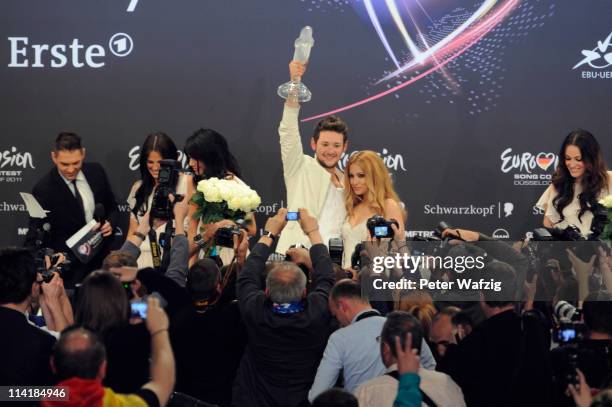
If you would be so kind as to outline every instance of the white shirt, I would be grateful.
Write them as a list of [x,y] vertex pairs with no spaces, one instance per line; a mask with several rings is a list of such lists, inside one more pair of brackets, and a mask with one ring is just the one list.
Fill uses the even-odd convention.
[[[93,192],[89,184],[82,171],[79,171],[76,178],[76,184],[83,203],[85,218],[86,223],[90,222],[94,217],[95,205],[95,200]],[[68,187],[76,198],[73,182],[69,180],[64,177],[60,172],[60,176],[66,183]]]
[[323,243],[327,246],[330,238],[337,238],[341,237],[343,223],[346,216],[346,210],[344,200],[344,189],[335,187],[333,183],[330,183],[326,196],[325,202],[319,218],[319,228]]
[[[440,372],[419,368],[418,374],[421,379],[419,388],[431,398],[438,407],[464,407],[466,406],[463,394],[461,389],[453,380],[450,376]],[[392,377],[386,374],[370,380],[359,386],[355,393],[360,407],[392,407],[397,394],[399,381]],[[397,369],[397,365],[393,364],[387,370],[388,373]],[[421,405],[426,407],[425,402]]]

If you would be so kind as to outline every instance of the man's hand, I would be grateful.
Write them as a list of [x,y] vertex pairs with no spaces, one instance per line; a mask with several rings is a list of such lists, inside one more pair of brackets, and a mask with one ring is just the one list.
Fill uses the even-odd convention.
[[236,225],[235,222],[228,219],[226,219],[213,223],[206,224],[203,226],[204,232],[202,235],[204,242],[209,242],[214,236],[219,228],[224,227],[231,227]]
[[279,236],[282,230],[283,230],[287,223],[286,217],[287,213],[287,208],[280,208],[276,215],[267,219],[265,226],[265,230],[272,233],[276,236]]
[[568,390],[572,396],[574,400],[577,407],[589,407],[592,402],[591,390],[586,381],[584,374],[578,369],[576,369],[577,374],[579,379],[579,387],[577,388],[572,384],[568,384]]
[[289,66],[290,76],[290,80],[293,81],[299,80],[304,74],[306,70],[306,64],[302,64],[301,62],[295,60],[290,62]]
[[125,266],[123,267],[110,268],[110,272],[118,278],[122,282],[131,282],[137,279],[138,267],[129,267]]
[[47,283],[43,282],[41,285],[42,294],[47,302],[55,301],[59,302],[59,300],[64,293],[64,289],[63,282],[61,278],[58,273],[54,272],[51,280]]
[[233,235],[233,247],[236,259],[236,262],[240,265],[244,264],[249,246],[249,237],[247,231],[241,228],[241,236]]
[[304,265],[310,270],[313,270],[313,265],[309,253],[308,249],[302,247],[298,248],[299,247],[295,247],[287,250],[286,254],[290,256],[293,263]]
[[[186,217],[189,209],[189,203],[184,198],[174,204],[173,212],[176,222],[179,223],[179,221],[182,223]],[[169,194],[169,198],[171,202],[175,202],[175,196]]]
[[412,337],[411,333],[406,333],[405,348],[402,349],[401,342],[399,336],[395,336],[395,346],[397,358],[398,371],[400,375],[407,373],[418,373],[419,367],[419,357],[417,353],[417,350],[412,348]]
[[445,229],[442,233],[442,238],[451,237],[456,237],[464,241],[470,242],[479,241],[479,236],[478,232],[462,229],[452,229],[448,228],[450,229]]
[[154,334],[166,330],[167,332],[169,325],[169,321],[168,317],[166,313],[160,305],[159,299],[153,296],[149,296],[147,302],[147,308],[146,325],[148,330],[150,334]]
[[100,230],[102,234],[103,237],[107,237],[111,235],[113,230],[111,225],[109,221],[105,221],[105,223],[101,226]]
[[406,236],[405,229],[403,222],[398,222],[399,227],[394,223],[391,224],[391,227],[394,233],[393,241],[398,245],[402,245],[405,244],[406,240]]

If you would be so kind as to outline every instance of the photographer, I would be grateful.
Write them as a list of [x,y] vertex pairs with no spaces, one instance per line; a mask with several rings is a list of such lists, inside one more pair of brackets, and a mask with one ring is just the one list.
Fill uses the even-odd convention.
[[485,268],[480,272],[483,278],[490,279],[500,283],[500,291],[496,291],[483,289],[479,290],[480,304],[486,320],[476,326],[473,331],[455,346],[449,347],[438,365],[438,370],[448,373],[462,389],[467,405],[471,407],[510,406],[535,407],[548,406],[550,401],[551,381],[550,363],[546,354],[548,347],[544,330],[540,321],[530,315],[521,316],[514,311],[515,300],[518,288],[513,267],[506,263],[497,261],[487,263]]
[[[456,228],[445,228],[441,233],[442,239],[450,239],[447,254],[451,257],[484,257],[485,267],[496,262],[502,262],[506,264],[512,269],[514,278],[513,284],[518,288],[512,292],[516,295],[514,300],[519,301],[528,266],[528,259],[506,242],[496,240],[484,234],[474,231]],[[476,325],[485,320],[486,316],[483,312],[482,307],[478,306],[480,298],[479,289],[460,289],[456,284],[452,288],[443,293],[435,292],[434,299],[438,307],[443,308],[447,306],[457,306],[465,312]],[[467,269],[460,273],[455,270],[433,270],[430,280],[442,280],[445,273],[450,281],[454,281],[458,278],[472,278],[478,280],[483,278],[482,270]]]
[[569,378],[573,378],[574,383],[576,375],[575,368],[580,369],[584,375],[589,386],[595,388],[605,388],[605,381],[609,376],[612,369],[612,295],[605,292],[590,293],[583,304],[583,310],[584,329],[579,321],[570,325],[566,324],[565,329],[574,330],[575,335],[565,336],[561,335],[560,339],[567,338],[569,339],[561,343],[559,347],[552,350],[550,354],[554,373],[553,377],[555,406],[572,406],[572,399],[566,394]]
[[[55,381],[50,369],[48,361],[55,338],[50,334],[35,326],[29,322],[26,315],[32,303],[41,301],[41,297],[45,297],[43,301],[49,310],[53,310],[55,316],[45,315],[48,321],[54,320],[56,330],[67,320],[61,311],[61,291],[59,277],[55,275],[53,285],[44,283],[41,275],[36,272],[35,263],[31,254],[27,249],[3,248],[0,252],[0,324],[4,333],[0,338],[0,384],[5,385],[20,385],[24,386],[41,385],[52,385]],[[41,288],[46,291],[41,292]]]
[[[186,235],[184,225],[189,209],[189,204],[184,198],[180,201],[173,204],[173,211],[175,226],[174,236],[172,239],[168,268],[163,273],[181,287],[185,287],[185,278],[188,265],[188,244]],[[151,214],[149,210],[142,215],[142,220],[136,229],[136,233],[130,235],[120,250],[129,254],[137,259],[140,253],[140,246],[144,240],[143,237],[148,235],[150,228],[149,221]],[[174,196],[170,194],[169,201],[174,202]]]
[[[224,292],[223,279],[217,263],[208,257],[197,261],[188,271],[186,286],[191,303],[177,314],[172,320],[171,331],[171,338],[177,365],[177,380],[176,391],[184,393],[203,401],[225,407],[231,405],[232,385],[246,344],[247,336],[236,300],[228,299]],[[212,368],[202,368],[208,366]]]
[[310,255],[314,269],[312,290],[306,293],[306,277],[301,269],[293,263],[285,262],[274,264],[266,277],[266,288],[262,287],[262,275],[273,243],[287,223],[286,216],[287,210],[283,208],[274,216],[267,220],[264,233],[247,259],[237,281],[238,303],[248,335],[248,345],[240,365],[233,392],[233,405],[238,406],[279,406],[290,407],[307,405],[307,394],[313,382],[318,364],[324,349],[331,317],[328,305],[328,295],[334,283],[331,259],[319,233],[317,220],[304,209],[300,209],[299,224],[311,243]]
[[147,304],[146,337],[147,348],[151,348],[151,359],[146,382],[123,395],[115,389],[104,385],[107,374],[113,367],[113,361],[108,357],[107,348],[95,334],[81,327],[72,327],[63,332],[53,351],[51,365],[60,380],[59,386],[68,387],[69,401],[46,401],[41,404],[45,407],[70,405],[82,407],[99,406],[135,406],[164,407],[169,400],[175,381],[175,365],[168,335],[168,318],[157,299],[150,298]]
[[[129,229],[127,234],[128,238],[136,232],[139,225],[145,221],[149,223],[150,219],[144,219],[144,215],[155,205],[154,199],[160,183],[160,171],[169,171],[166,168],[162,169],[162,160],[178,160],[178,155],[176,145],[168,135],[162,132],[147,135],[140,151],[139,169],[142,178],[135,182],[130,191],[127,201],[131,209]],[[140,255],[137,259],[139,268],[154,267],[150,240],[151,234],[147,231],[140,246]],[[186,178],[181,175],[163,176],[162,179],[176,181],[177,185],[170,185],[171,188],[184,189]],[[157,237],[164,233],[167,219],[153,219],[154,230]],[[163,247],[160,254],[163,258]],[[174,170],[178,172],[178,168]]]

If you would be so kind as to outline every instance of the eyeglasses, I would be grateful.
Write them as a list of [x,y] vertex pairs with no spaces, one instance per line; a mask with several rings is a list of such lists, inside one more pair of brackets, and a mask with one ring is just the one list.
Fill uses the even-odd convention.
[[380,336],[378,336],[375,338],[376,342],[380,343],[381,341],[382,336],[378,335]]

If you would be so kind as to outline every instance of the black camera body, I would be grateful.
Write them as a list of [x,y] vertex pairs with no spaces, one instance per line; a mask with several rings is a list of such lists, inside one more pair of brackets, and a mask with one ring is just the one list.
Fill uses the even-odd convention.
[[383,217],[379,215],[375,215],[367,220],[366,225],[372,237],[381,238],[394,238],[394,232],[391,226],[393,223],[399,228],[399,223],[393,219],[387,220]]
[[342,267],[343,253],[344,250],[343,241],[341,238],[330,238],[328,244],[329,252],[332,262]]
[[[56,272],[61,275],[63,271],[69,270],[72,262],[67,257],[65,253],[58,252],[54,252],[53,249],[47,248],[41,248],[36,251],[35,259],[36,271],[42,275],[42,278],[45,283],[49,283],[53,277],[53,273]],[[61,254],[66,258],[62,263],[55,265]],[[47,256],[50,260],[51,266],[47,270],[46,261]]]
[[181,167],[179,162],[175,160],[161,160],[158,181],[158,185],[156,189],[152,200],[151,215],[152,219],[157,219],[168,220],[173,218],[173,204],[169,199],[170,194],[174,195],[178,201],[179,197],[176,196],[176,188],[181,170]]
[[234,244],[233,235],[241,236],[241,228],[238,226],[226,226],[224,227],[219,227],[216,231],[214,237],[215,245],[229,248],[233,248]]
[[[448,242],[451,240],[460,239],[460,238],[453,235],[449,235],[446,237],[441,237],[445,229],[453,229],[453,227],[444,221],[440,221],[433,232],[432,236],[424,236],[416,235],[410,239],[414,244],[412,245],[413,249],[413,255],[446,256],[451,246]],[[427,242],[427,244],[421,244],[418,242]]]

